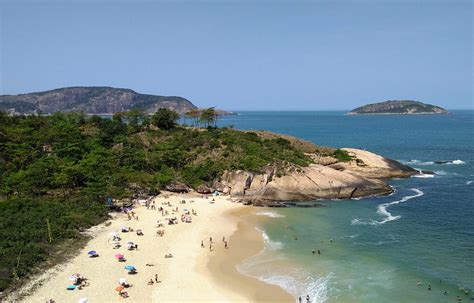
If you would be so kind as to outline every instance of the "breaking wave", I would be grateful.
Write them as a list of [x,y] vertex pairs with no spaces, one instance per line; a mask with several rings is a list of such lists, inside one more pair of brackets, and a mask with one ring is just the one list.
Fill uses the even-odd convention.
[[377,209],[377,213],[385,217],[381,220],[354,219],[351,221],[351,225],[380,225],[388,222],[397,220],[401,218],[401,216],[394,216],[387,210],[390,206],[405,202],[407,201],[424,195],[424,192],[418,189],[414,188],[410,189],[416,193],[413,195],[404,196],[402,199],[378,205]]
[[276,241],[272,241],[264,231],[258,228],[254,228],[261,233],[265,244],[265,248],[267,248],[273,251],[282,249],[283,245],[283,243]]
[[456,165],[465,164],[465,162],[459,159],[454,160],[450,160],[430,161],[422,161],[414,159],[409,161],[400,160],[403,164],[412,165],[440,165],[444,164],[449,165]]
[[306,302],[305,295],[310,294],[310,303],[316,303],[325,302],[328,298],[328,284],[331,277],[331,274],[321,277],[314,277],[304,272],[300,272],[296,277],[285,275],[275,275],[258,277],[260,280],[268,284],[271,284],[279,286],[296,298],[300,297]]
[[262,212],[257,212],[256,215],[263,216],[265,216],[273,218],[282,218],[286,216],[273,212],[268,211],[264,211]]

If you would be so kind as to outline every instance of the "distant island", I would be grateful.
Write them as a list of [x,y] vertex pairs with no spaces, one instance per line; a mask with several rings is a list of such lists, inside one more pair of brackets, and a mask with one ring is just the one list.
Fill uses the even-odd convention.
[[49,114],[57,112],[83,112],[87,114],[112,114],[118,112],[123,112],[132,109],[141,109],[150,114],[155,112],[161,108],[167,108],[182,114],[198,108],[192,102],[182,97],[176,96],[163,96],[144,94],[138,93],[130,89],[107,87],[81,87],[66,87],[47,91],[13,95],[0,95],[0,110],[15,114],[31,114],[38,113]]
[[357,108],[346,114],[350,115],[373,114],[445,114],[449,112],[446,109],[433,105],[411,100],[391,100],[382,102],[365,105]]

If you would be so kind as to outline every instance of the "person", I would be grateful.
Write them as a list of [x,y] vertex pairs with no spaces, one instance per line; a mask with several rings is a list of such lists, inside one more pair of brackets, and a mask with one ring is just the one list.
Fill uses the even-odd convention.
[[210,238],[210,242],[212,243],[212,235]]
[[225,240],[225,236],[223,236],[222,241],[225,242],[227,242]]
[[312,252],[313,256],[315,254],[315,250],[313,248]]
[[306,302],[309,303],[310,301],[310,297],[308,294],[306,297]]
[[444,291],[444,295],[447,295],[447,291]]
[[421,286],[422,284],[418,279],[417,284],[417,286]]
[[210,251],[212,251],[212,243],[210,243],[209,248]]
[[155,274],[155,282],[158,283],[158,274]]
[[153,285],[154,283],[155,282],[151,279],[150,279],[147,284],[149,285]]
[[223,242],[225,243],[225,247],[227,250],[228,246],[228,242],[227,241]]
[[321,253],[319,249],[317,251],[319,256]]
[[301,296],[299,296],[298,301],[300,303],[302,302],[302,300]]
[[430,284],[428,286],[428,290],[432,290],[432,288]]
[[332,243],[333,241],[333,239],[328,240]]

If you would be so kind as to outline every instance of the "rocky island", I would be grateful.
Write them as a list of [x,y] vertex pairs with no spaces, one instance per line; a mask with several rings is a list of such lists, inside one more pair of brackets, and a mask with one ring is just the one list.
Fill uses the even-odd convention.
[[170,109],[182,114],[197,108],[192,102],[184,98],[176,96],[163,96],[144,94],[138,93],[130,89],[107,87],[66,87],[47,91],[14,95],[0,95],[0,110],[18,114],[30,114],[37,113],[50,114],[56,112],[83,112],[87,114],[112,114],[116,112],[121,112],[133,109],[141,109],[148,113],[154,113],[160,108],[165,108]]
[[378,114],[445,114],[449,112],[446,109],[433,105],[411,100],[390,100],[383,102],[370,104],[359,107],[349,112],[348,115]]

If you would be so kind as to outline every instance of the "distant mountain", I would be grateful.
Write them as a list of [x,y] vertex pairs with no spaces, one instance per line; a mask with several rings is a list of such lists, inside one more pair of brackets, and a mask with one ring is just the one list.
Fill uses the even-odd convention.
[[166,108],[174,110],[180,113],[184,113],[197,107],[187,99],[175,96],[162,96],[141,94],[129,89],[106,87],[67,87],[47,91],[15,95],[0,95],[0,110],[16,113],[30,114],[39,112],[44,113],[79,111],[89,114],[109,114],[128,110],[136,108],[142,109],[151,114],[161,108]]
[[410,100],[390,100],[383,102],[370,104],[359,107],[349,112],[348,115],[373,114],[444,114],[448,113],[448,111],[438,106],[427,104],[421,102]]

